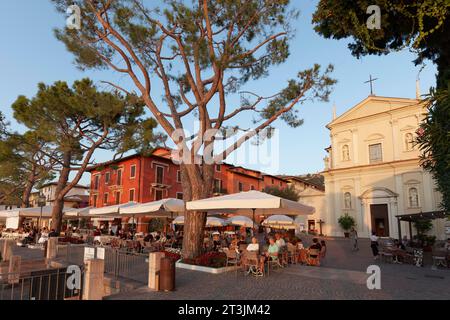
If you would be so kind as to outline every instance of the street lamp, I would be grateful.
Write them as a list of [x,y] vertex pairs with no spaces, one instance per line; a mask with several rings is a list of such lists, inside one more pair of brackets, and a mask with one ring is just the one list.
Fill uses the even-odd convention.
[[[40,225],[42,220],[43,208],[46,204],[46,197],[41,193],[38,198],[38,205],[40,208],[40,216],[37,224],[38,234],[39,234]],[[36,240],[37,242],[38,240],[38,236]]]

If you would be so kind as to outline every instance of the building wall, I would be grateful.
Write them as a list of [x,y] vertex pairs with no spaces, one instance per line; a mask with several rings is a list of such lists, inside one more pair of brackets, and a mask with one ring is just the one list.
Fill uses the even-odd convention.
[[[374,231],[387,233],[387,228],[375,213],[377,207],[387,208],[387,218],[388,236],[397,238],[399,233],[396,215],[416,213],[438,210],[440,195],[435,189],[434,182],[430,175],[421,168],[419,160],[419,151],[410,138],[415,139],[416,132],[426,110],[417,100],[379,97],[371,96],[329,124],[331,143],[331,151],[326,166],[327,170],[323,172],[325,179],[327,219],[333,223],[326,228],[330,235],[341,236],[343,232],[336,221],[340,216],[347,213],[355,218],[359,235],[366,238]],[[381,160],[374,162],[375,156],[370,159],[370,145],[381,144]],[[443,240],[445,236],[442,221],[436,220],[433,233]],[[401,223],[402,235],[409,235],[407,223]]]

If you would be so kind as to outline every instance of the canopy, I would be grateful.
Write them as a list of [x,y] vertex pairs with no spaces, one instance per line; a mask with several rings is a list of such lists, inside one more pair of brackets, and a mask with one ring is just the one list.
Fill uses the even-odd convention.
[[89,216],[93,216],[91,215],[97,216],[102,215],[100,216],[107,215],[115,215],[113,214],[119,215],[120,210],[124,208],[130,207],[136,205],[136,203],[134,202],[129,202],[127,203],[110,206],[95,208],[90,209],[89,212]]
[[254,222],[248,217],[244,216],[233,216],[228,219],[227,222],[232,225],[242,226],[244,227],[251,228],[254,226]]
[[[228,225],[227,221],[223,219],[215,217],[207,217],[206,226],[207,227],[219,227]],[[183,225],[185,221],[184,216],[180,216],[173,220],[172,224],[177,225]]]
[[216,217],[207,217],[206,226],[207,227],[220,227],[228,225],[228,223],[226,220]]
[[296,226],[293,219],[285,215],[273,215],[268,218],[262,222],[262,225],[267,227],[285,229],[294,229],[297,227]]
[[139,204],[131,206],[120,208],[120,215],[145,215],[161,217],[170,217],[174,213],[180,213],[185,211],[185,205],[183,200],[176,199],[172,198],[168,198],[157,201]]
[[[34,207],[32,208],[20,208],[9,210],[0,211],[0,217],[9,218],[16,217],[35,218],[39,218],[41,215],[41,207]],[[42,218],[44,218],[48,219],[52,217],[52,212],[53,206],[46,206],[42,207]],[[64,213],[70,210],[72,210],[72,208],[64,207],[63,210]]]
[[315,208],[290,200],[285,199],[259,191],[249,191],[233,194],[188,202],[187,201],[186,208],[188,210],[207,211],[226,211],[230,213],[245,215],[253,214],[264,215],[284,214],[289,215],[310,215],[315,212]]

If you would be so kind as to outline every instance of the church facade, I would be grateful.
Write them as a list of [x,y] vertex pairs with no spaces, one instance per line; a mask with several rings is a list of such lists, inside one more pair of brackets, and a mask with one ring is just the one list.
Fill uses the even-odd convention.
[[[373,232],[380,236],[397,238],[399,233],[396,215],[434,211],[438,210],[441,197],[435,187],[435,183],[430,174],[421,168],[418,148],[415,144],[415,136],[420,124],[426,113],[426,107],[418,100],[414,99],[383,97],[371,95],[365,99],[327,125],[330,132],[331,146],[327,149],[328,155],[325,159],[325,169],[322,173],[325,179],[325,198],[324,211],[320,213],[320,218],[325,221],[323,233],[332,236],[343,236],[343,232],[338,223],[339,217],[346,214],[352,216],[357,224],[357,230],[360,237],[367,237]],[[441,239],[445,238],[445,220],[436,219],[431,233]],[[402,235],[409,235],[409,227],[405,222],[400,225]]]

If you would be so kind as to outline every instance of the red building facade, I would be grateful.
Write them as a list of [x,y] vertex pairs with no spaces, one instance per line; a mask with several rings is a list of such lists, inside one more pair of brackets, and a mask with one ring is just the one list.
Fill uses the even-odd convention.
[[[111,161],[94,166],[87,170],[91,173],[90,196],[90,206],[97,207],[111,206],[117,204],[127,203],[131,201],[143,203],[159,200],[165,198],[174,198],[183,199],[180,169],[171,159],[171,149],[158,148],[149,156],[143,156],[138,154]],[[281,178],[265,174],[258,171],[223,163],[215,166],[215,177],[213,193],[215,196],[253,190],[263,191],[266,186],[276,186],[284,189],[287,185],[287,181]],[[146,232],[149,219],[143,218],[138,220],[138,231]]]

